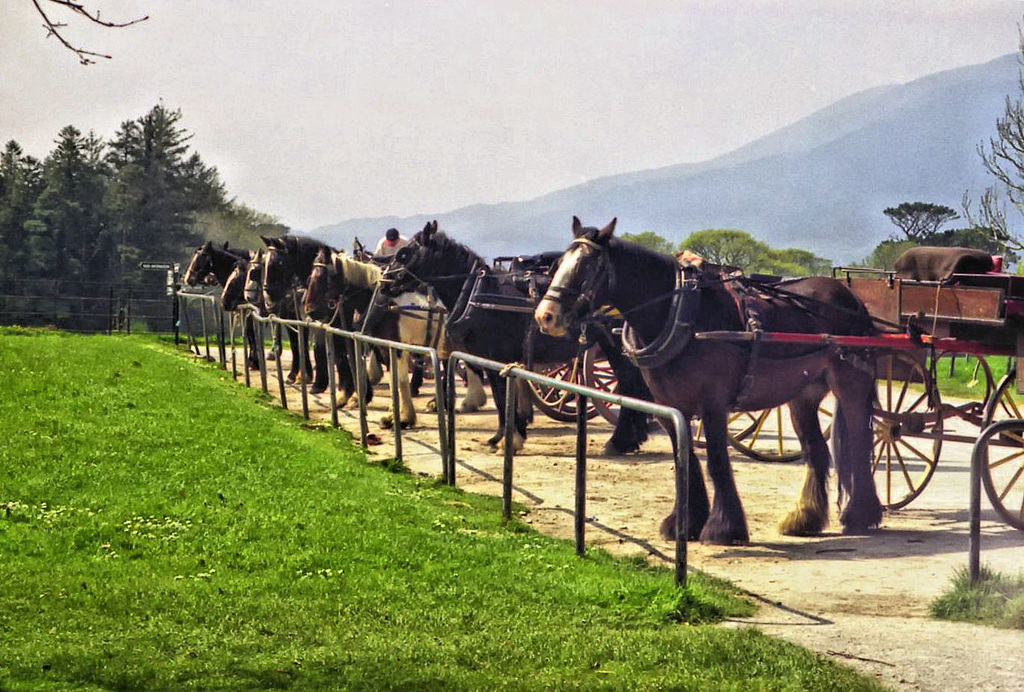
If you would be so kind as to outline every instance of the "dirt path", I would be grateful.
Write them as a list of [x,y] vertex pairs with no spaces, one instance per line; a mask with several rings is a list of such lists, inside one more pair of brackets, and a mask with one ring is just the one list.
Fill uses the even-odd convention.
[[[912,690],[1024,690],[1024,633],[927,620],[928,603],[945,589],[952,574],[967,563],[969,445],[946,444],[938,470],[922,496],[904,510],[887,514],[882,530],[870,536],[842,536],[835,528],[818,538],[791,538],[778,535],[776,525],[795,500],[804,474],[800,464],[754,462],[733,454],[733,467],[751,530],[751,544],[737,548],[689,544],[689,565],[731,581],[749,592],[763,607],[753,619],[726,623],[734,627],[754,626],[852,666],[894,688]],[[587,545],[619,554],[644,554],[669,563],[674,546],[658,537],[658,526],[673,504],[673,484],[670,444],[666,435],[654,435],[641,453],[621,459],[603,458],[600,451],[611,429],[598,418],[590,426],[587,498]],[[531,509],[524,520],[547,534],[573,539],[575,440],[572,426],[538,415],[525,451],[516,457],[514,473],[515,500]],[[498,495],[501,491],[502,458],[483,443],[498,426],[493,406],[482,412],[457,417],[457,483],[464,490]],[[1024,569],[1024,533],[1004,526],[983,503],[982,563],[1012,575]],[[404,462],[416,473],[440,475],[440,461],[434,415],[422,414],[433,392],[428,382],[417,402],[420,428],[404,433]],[[393,437],[378,424],[389,399],[386,387],[379,387],[369,416],[370,430],[384,442],[369,451],[390,457]],[[311,417],[330,418],[327,396],[310,397]],[[341,411],[341,424],[358,435],[357,410]],[[290,409],[301,411],[297,388],[289,392]],[[276,381],[271,378],[271,392],[277,394]]]

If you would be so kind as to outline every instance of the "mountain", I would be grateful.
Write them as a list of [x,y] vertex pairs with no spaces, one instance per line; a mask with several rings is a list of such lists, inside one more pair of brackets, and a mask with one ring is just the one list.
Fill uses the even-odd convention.
[[902,85],[878,87],[855,94],[727,154],[705,162],[607,176],[526,201],[470,206],[452,211],[397,218],[355,219],[316,229],[308,233],[338,247],[350,247],[353,235],[373,242],[391,225],[410,235],[434,217],[448,233],[489,257],[559,248],[566,245],[572,215],[599,226],[617,215],[619,233],[652,230],[676,243],[691,232],[706,228],[740,228],[775,247],[800,247],[839,263],[861,259],[895,230],[881,210],[906,201],[926,201],[960,209],[963,193],[969,189],[975,196],[991,183],[977,152],[978,145],[992,137],[1006,98],[1019,92],[1017,54],[980,64],[937,73]]

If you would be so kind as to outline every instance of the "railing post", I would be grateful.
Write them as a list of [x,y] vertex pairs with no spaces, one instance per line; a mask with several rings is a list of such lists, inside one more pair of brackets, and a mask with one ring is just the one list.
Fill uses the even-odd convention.
[[434,399],[438,422],[439,448],[441,452],[442,472],[442,482],[448,483],[448,450],[446,417],[447,413],[446,372],[442,370],[436,352],[432,351],[430,355],[432,367],[435,375],[434,379],[435,385]]
[[[309,410],[307,388],[307,373],[306,368],[308,354],[307,349],[308,331],[308,327],[298,327],[299,355],[299,378],[301,394],[301,403],[303,416],[308,421],[310,417]],[[333,368],[333,363],[328,356],[328,369]],[[325,337],[329,338],[329,336],[325,334]]]
[[[337,391],[336,368],[335,335],[325,330],[327,360],[329,365],[328,370],[329,390],[331,423],[334,428],[339,427],[339,421],[336,395]],[[302,372],[305,373],[305,365]],[[305,347],[302,352],[305,353]]]
[[258,327],[257,334],[257,339],[259,347],[259,356],[261,383],[262,392],[269,395],[266,351],[266,323],[262,318],[258,319],[254,318]]
[[226,348],[226,334],[224,326],[224,312],[216,302],[210,301],[217,316],[218,328],[218,354],[221,369],[226,370],[227,365]]
[[354,360],[352,364],[356,382],[356,393],[358,402],[360,433],[361,446],[365,451],[368,447],[368,433],[366,405],[364,395],[366,383],[365,378],[365,368],[362,367],[362,343],[357,339],[353,339],[353,344]]
[[503,490],[503,515],[505,519],[511,519],[512,509],[514,439],[516,428],[515,424],[516,418],[516,380],[510,375],[505,377],[506,394],[505,399],[504,439]]
[[236,336],[237,312],[234,311],[228,314],[229,320],[229,325],[231,349],[231,363],[232,379],[233,381],[237,380],[238,375],[237,364],[237,359]]
[[675,549],[675,584],[680,587],[685,587],[687,579],[687,538],[689,518],[689,468],[691,448],[691,433],[689,423],[677,412],[672,418],[676,439],[674,459],[676,506],[675,528],[676,532]]
[[446,414],[448,455],[446,480],[449,486],[456,487],[456,460],[457,456],[456,445],[456,417],[455,413],[457,365],[455,358],[449,358],[445,370],[445,404]]
[[398,361],[399,356],[396,348],[392,346],[388,350],[391,369],[389,374],[390,384],[390,391],[392,406],[392,421],[394,433],[394,452],[396,461],[401,462],[403,457],[402,454],[402,425],[399,396],[398,379],[399,372]]
[[205,345],[206,358],[208,361],[212,361],[212,357],[210,353],[210,348],[209,335],[207,327],[206,314],[206,300],[200,300],[201,312],[201,321]]
[[[244,381],[247,388],[250,387],[250,373],[249,369],[250,357],[256,355],[249,352],[249,342],[248,338],[251,315],[250,310],[242,308],[241,313],[243,363]],[[253,333],[255,337],[255,326],[252,326]]]
[[575,524],[575,544],[576,554],[582,557],[585,553],[586,496],[587,464],[587,398],[581,394],[576,395],[576,424],[577,428],[576,449]]
[[282,364],[283,356],[283,340],[284,336],[283,331],[285,327],[279,323],[275,323],[272,319],[271,324],[276,324],[277,328],[276,332],[278,341],[282,345],[276,354],[275,363],[276,361],[276,369],[279,385],[279,391],[282,408],[287,409],[287,404],[286,391]]

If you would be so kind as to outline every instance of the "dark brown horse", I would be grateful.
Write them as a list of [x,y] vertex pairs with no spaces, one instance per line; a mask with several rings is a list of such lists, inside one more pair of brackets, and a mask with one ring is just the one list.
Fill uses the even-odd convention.
[[[727,454],[727,416],[730,411],[764,409],[788,403],[808,473],[796,508],[781,522],[780,532],[791,535],[818,535],[828,524],[827,482],[830,458],[818,419],[818,405],[830,388],[837,400],[834,431],[834,450],[842,509],[840,520],[847,533],[862,533],[880,524],[882,512],[871,474],[871,419],[875,390],[873,360],[837,346],[696,339],[696,333],[757,331],[846,335],[872,334],[871,320],[862,304],[844,285],[832,279],[816,277],[760,286],[714,268],[681,267],[677,259],[613,237],[615,220],[602,229],[584,227],[574,218],[574,238],[534,315],[543,332],[557,336],[601,305],[612,305],[626,315],[623,345],[640,366],[656,402],[679,409],[685,416],[701,416],[706,437],[708,472],[715,490],[709,515],[707,495],[696,457],[690,457],[690,538],[721,544],[746,543],[750,538]],[[662,533],[672,538],[676,510],[662,523]]]

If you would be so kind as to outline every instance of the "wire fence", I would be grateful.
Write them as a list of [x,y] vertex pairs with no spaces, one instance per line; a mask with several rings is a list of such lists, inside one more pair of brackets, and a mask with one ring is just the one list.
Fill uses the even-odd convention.
[[46,280],[7,280],[0,282],[0,326],[54,327],[66,331],[82,333],[104,333],[142,331],[163,333],[173,331],[177,322],[173,292],[158,276],[151,281],[129,283]]

